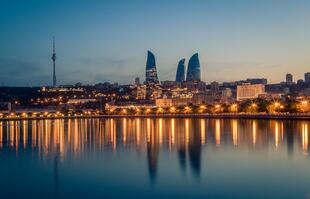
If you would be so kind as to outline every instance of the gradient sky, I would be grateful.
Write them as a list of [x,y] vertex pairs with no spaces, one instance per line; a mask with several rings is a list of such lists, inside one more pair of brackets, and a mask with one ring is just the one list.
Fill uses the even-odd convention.
[[155,54],[160,80],[174,80],[178,60],[184,57],[187,63],[191,55],[198,51],[201,64],[202,78],[205,82],[238,80],[250,77],[265,77],[271,82],[278,82],[283,80],[287,72],[294,74],[294,80],[303,78],[304,73],[310,71],[310,0],[169,0],[114,0],[108,1],[100,0],[96,1],[74,0],[0,0],[0,86],[23,86],[50,85],[52,81],[52,64],[51,60],[52,44],[52,36],[56,36],[57,61],[56,65],[58,84],[70,84],[78,82],[87,83],[95,83],[107,81],[125,83],[133,82],[134,77],[139,76],[143,81],[147,51],[150,50]]

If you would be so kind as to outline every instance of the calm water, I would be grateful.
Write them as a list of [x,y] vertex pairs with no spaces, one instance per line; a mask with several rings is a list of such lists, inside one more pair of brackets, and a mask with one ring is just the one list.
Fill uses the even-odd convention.
[[83,119],[0,122],[0,167],[1,175],[0,188],[1,198],[66,198],[70,197],[79,198],[170,198],[174,197],[183,198],[201,197],[212,198],[310,198],[310,178],[309,135],[310,121],[253,120],[191,119]]

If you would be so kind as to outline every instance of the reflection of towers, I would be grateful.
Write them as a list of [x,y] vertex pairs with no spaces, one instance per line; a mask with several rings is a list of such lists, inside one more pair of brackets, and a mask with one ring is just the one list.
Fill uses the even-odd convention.
[[[187,145],[186,140],[186,135],[184,127],[184,122],[181,122],[180,119],[176,119],[172,119],[172,125],[174,125],[172,129],[176,132],[172,132],[175,133],[177,146],[177,151],[179,163],[182,171],[185,172],[186,170],[186,149]],[[176,122],[174,121],[176,120]]]
[[[204,127],[199,120],[185,119],[183,125],[179,123],[176,124],[179,126],[176,126],[178,139],[178,157],[180,166],[183,171],[186,171],[187,153],[188,151],[188,158],[190,166],[192,172],[195,176],[199,176],[200,175],[201,165],[201,160],[202,140],[202,136],[203,138],[201,131],[205,131]],[[198,129],[201,128],[200,131],[195,130]],[[182,126],[182,128],[178,127]],[[185,130],[180,130],[183,129]]]
[[59,182],[59,176],[58,169],[59,165],[60,153],[60,146],[58,143],[54,152],[54,182],[55,194],[55,198],[58,198]]
[[[201,136],[199,132],[194,130],[195,131],[190,131],[191,139],[191,143],[190,141],[188,149],[189,155],[189,159],[192,171],[197,177],[199,177],[201,168],[201,152],[202,148],[201,141]],[[192,120],[190,121],[194,121],[194,128],[190,128],[190,130],[195,129],[199,129],[199,121],[197,120]]]
[[149,122],[151,120],[149,119],[148,118],[147,127],[148,131],[151,131],[147,133],[149,133],[149,137],[147,140],[147,152],[148,168],[151,182],[155,181],[157,173],[157,168],[158,154],[159,148],[158,139],[156,134],[154,130],[154,126],[153,121]]
[[55,45],[55,40],[53,36],[53,52],[52,56],[53,66],[53,87],[56,87],[57,83],[56,84],[56,80],[55,65],[56,58]]
[[290,121],[288,121],[284,123],[285,127],[284,125],[284,132],[285,130],[284,134],[286,135],[286,139],[287,151],[288,155],[292,155],[294,150],[294,133],[293,129],[297,128],[295,127],[294,127],[293,123]]

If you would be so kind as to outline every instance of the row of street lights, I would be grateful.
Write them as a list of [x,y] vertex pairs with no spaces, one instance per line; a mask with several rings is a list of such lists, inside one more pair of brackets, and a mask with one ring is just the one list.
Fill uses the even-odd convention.
[[[192,105],[176,107],[175,106],[169,107],[146,108],[143,109],[134,107],[126,108],[110,109],[109,113],[112,114],[164,114],[166,113],[171,114],[204,113],[239,113],[242,105],[236,103],[229,105],[223,104],[219,104],[211,105],[203,104],[199,106],[194,106]],[[267,107],[269,113],[285,112],[285,106],[279,102],[273,102],[275,103],[268,104]],[[254,102],[246,106],[246,110],[241,112],[255,113],[259,112],[260,105]],[[302,101],[300,104],[302,107],[299,112],[305,113],[309,112],[309,103],[306,101]]]

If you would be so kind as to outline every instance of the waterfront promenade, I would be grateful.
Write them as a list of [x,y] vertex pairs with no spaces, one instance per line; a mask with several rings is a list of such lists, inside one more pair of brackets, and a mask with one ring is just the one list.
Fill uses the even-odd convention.
[[215,114],[202,113],[198,114],[131,114],[118,114],[114,115],[110,114],[87,114],[65,115],[56,115],[26,116],[22,116],[6,117],[0,118],[0,121],[17,120],[30,120],[53,119],[76,119],[97,118],[208,118],[231,119],[272,119],[295,120],[310,120],[310,114],[308,113],[305,114],[301,113],[278,113],[274,114],[260,113],[255,114],[251,113],[221,113]]

